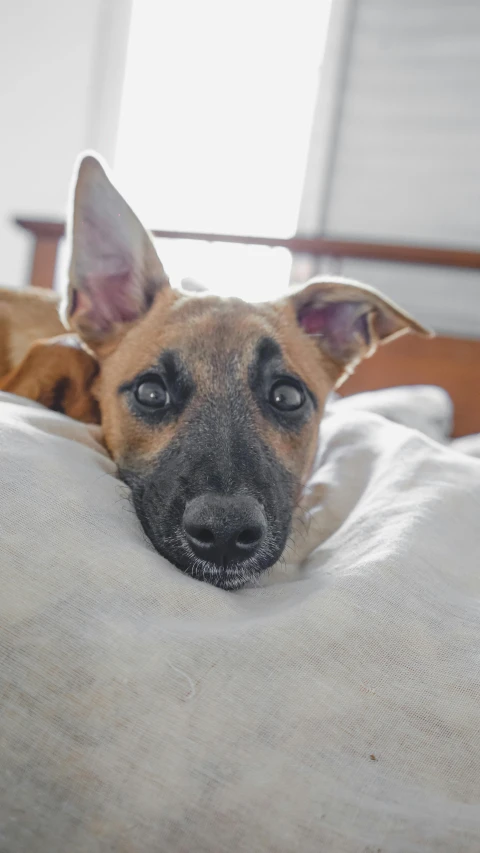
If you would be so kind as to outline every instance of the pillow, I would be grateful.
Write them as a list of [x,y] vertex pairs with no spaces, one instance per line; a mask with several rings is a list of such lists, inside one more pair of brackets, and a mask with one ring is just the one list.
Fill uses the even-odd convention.
[[473,435],[463,436],[452,441],[451,446],[456,451],[470,455],[480,459],[480,434],[475,434]]
[[471,851],[480,849],[480,674],[478,659],[480,628],[480,462],[449,450],[421,435],[371,414],[339,407],[321,425],[319,463],[304,501],[305,518],[295,524],[298,534],[285,558],[263,585],[231,593],[188,578],[161,558],[146,540],[113,465],[100,446],[98,431],[4,393],[0,398],[0,662],[0,848],[7,853],[106,853],[114,850],[144,853],[251,853],[320,853]]
[[337,396],[333,403],[343,411],[360,410],[374,412],[396,423],[411,427],[440,442],[446,442],[450,437],[453,426],[453,403],[447,392],[442,388],[435,386],[418,385],[389,388],[375,391],[360,393],[342,398]]

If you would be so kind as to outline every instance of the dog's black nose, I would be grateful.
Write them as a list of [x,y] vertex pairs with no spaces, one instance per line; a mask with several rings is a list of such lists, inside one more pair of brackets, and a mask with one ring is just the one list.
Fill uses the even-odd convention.
[[221,566],[250,557],[256,552],[264,539],[267,527],[264,513],[260,505],[253,497],[245,496],[230,497],[205,494],[191,500],[187,505],[183,517],[184,531],[189,544],[195,554],[203,560],[207,560]]

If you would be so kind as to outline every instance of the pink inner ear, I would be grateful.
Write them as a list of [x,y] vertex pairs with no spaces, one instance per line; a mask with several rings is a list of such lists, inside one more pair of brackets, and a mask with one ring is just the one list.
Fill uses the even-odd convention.
[[365,320],[366,310],[361,310],[366,307],[358,302],[339,302],[317,306],[312,303],[303,306],[298,313],[298,321],[307,334],[318,336],[325,339],[326,347],[335,358],[342,358],[350,356],[355,337],[360,332],[366,341],[368,337],[368,332]]
[[113,324],[130,322],[138,318],[139,307],[136,303],[132,291],[131,273],[126,272],[105,276],[88,275],[82,280],[82,289],[76,292],[76,299],[73,313],[83,315],[97,332],[106,332]]
[[298,321],[307,334],[319,335],[323,335],[330,319],[330,325],[333,318],[333,314],[337,307],[336,305],[316,307],[312,304],[308,304],[300,310],[298,317]]

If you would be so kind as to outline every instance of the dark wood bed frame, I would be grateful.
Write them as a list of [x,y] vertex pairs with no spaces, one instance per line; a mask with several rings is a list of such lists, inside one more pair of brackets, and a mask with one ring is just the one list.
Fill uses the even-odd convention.
[[[381,349],[370,359],[364,361],[341,389],[342,395],[400,385],[421,384],[437,385],[447,390],[453,400],[455,411],[454,436],[460,436],[480,432],[480,339],[469,339],[441,336],[428,340],[410,336],[406,336]],[[287,239],[277,238],[159,230],[153,229],[152,234],[158,238],[208,241],[287,248],[292,254],[335,259],[338,266],[344,258],[356,258],[394,262],[480,270],[480,255],[479,251],[432,247],[366,243],[337,239],[295,236]],[[64,223],[33,219],[17,218],[15,223],[30,234],[33,239],[31,267],[29,282],[32,286],[53,288],[59,244],[64,235]]]

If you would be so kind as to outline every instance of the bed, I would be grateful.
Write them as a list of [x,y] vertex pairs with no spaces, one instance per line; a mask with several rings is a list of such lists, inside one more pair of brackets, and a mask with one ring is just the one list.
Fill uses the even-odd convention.
[[442,339],[426,343],[406,337],[370,359],[329,402],[320,433],[318,457],[284,557],[260,583],[232,594],[186,577],[157,554],[146,539],[113,464],[100,443],[99,427],[86,426],[11,394],[0,394],[0,761],[0,848],[7,853],[160,853],[439,853],[471,853],[480,849],[480,417],[477,391],[479,342]]
[[480,460],[462,451],[462,438],[451,443],[452,402],[439,388],[417,388],[332,400],[321,430],[317,463],[286,557],[261,584],[232,594],[188,578],[158,556],[146,540],[113,465],[99,443],[99,431],[12,395],[0,394],[0,516],[2,520],[0,622],[0,838],[5,853],[105,853],[111,851],[318,853],[473,851],[480,849],[480,572]]

